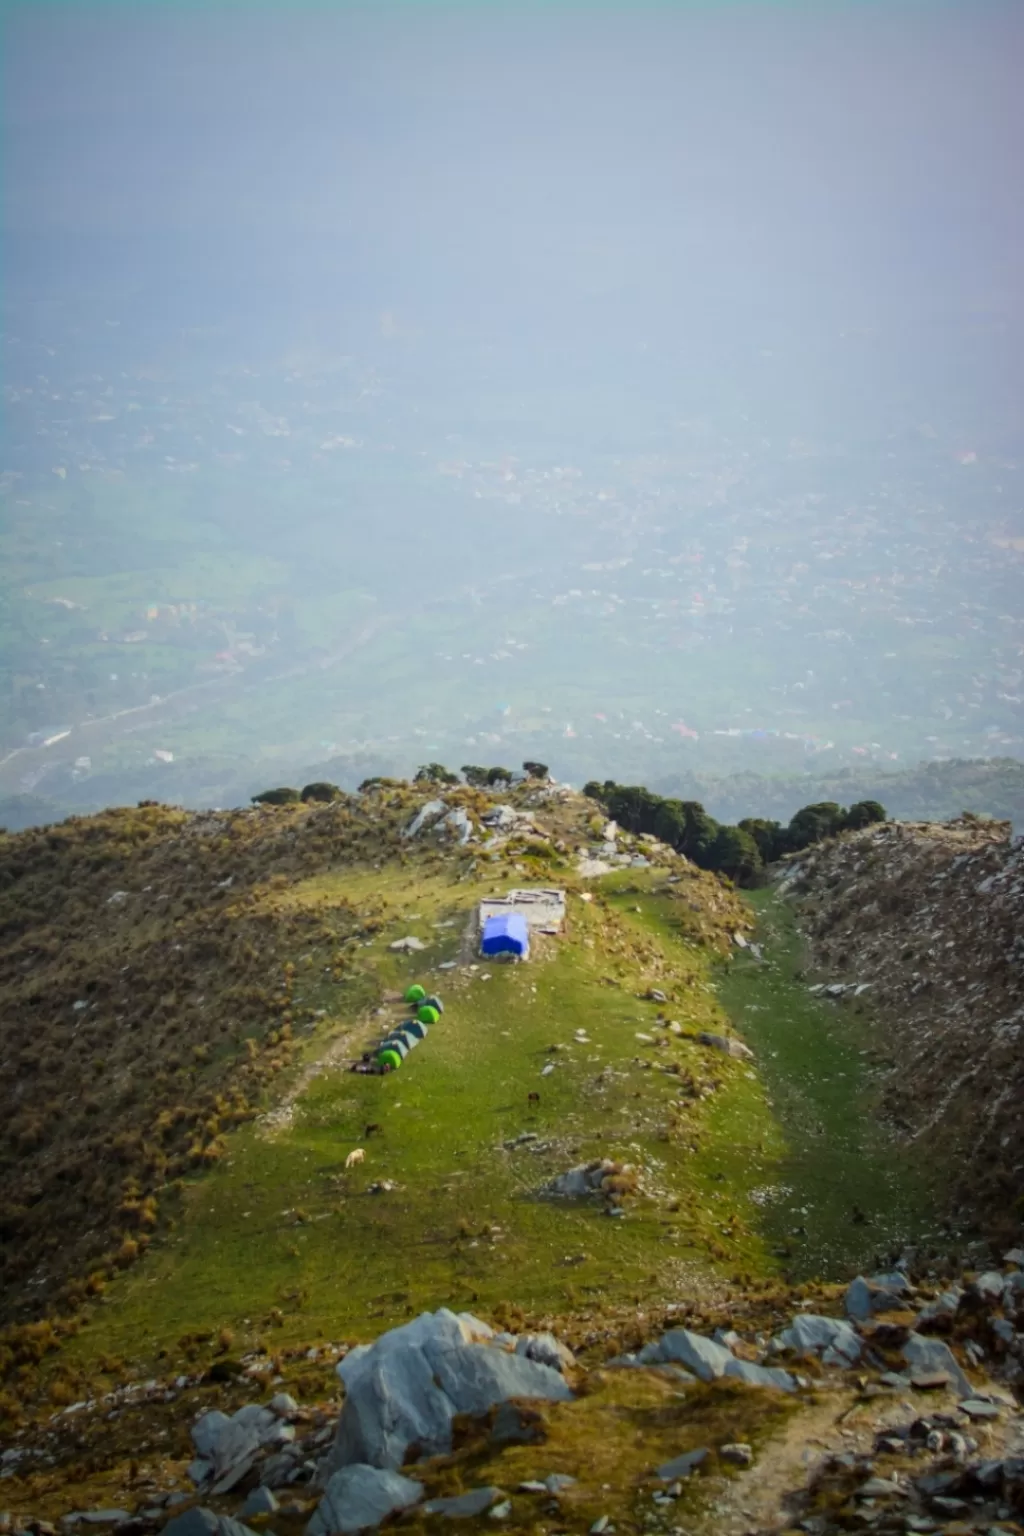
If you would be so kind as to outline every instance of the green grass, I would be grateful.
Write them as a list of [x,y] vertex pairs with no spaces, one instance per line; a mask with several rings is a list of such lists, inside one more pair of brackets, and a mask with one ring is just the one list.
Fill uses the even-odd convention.
[[[793,1253],[787,1267],[798,1275],[843,1275],[851,1265],[882,1257],[908,1240],[934,1234],[938,1225],[929,1170],[879,1124],[872,1111],[871,1061],[882,1042],[866,996],[863,1004],[831,1003],[813,996],[792,908],[771,889],[754,892],[751,900],[759,918],[758,938],[764,944],[764,964],[745,952],[736,954],[718,982],[718,993],[728,1013],[757,1055],[759,1073],[787,1135],[787,1153],[778,1173],[776,1196],[765,1207],[766,1231]],[[856,1206],[865,1220],[853,1220]]]

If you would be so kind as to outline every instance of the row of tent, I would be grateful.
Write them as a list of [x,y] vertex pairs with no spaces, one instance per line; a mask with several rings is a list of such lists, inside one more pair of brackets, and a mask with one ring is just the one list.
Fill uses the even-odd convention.
[[431,1025],[437,1023],[443,1011],[443,1003],[437,995],[428,995],[425,988],[415,983],[405,992],[404,1001],[415,1008],[415,1016],[402,1022],[387,1034],[381,1042],[376,1058],[378,1066],[387,1070],[396,1070],[409,1052],[425,1038]]

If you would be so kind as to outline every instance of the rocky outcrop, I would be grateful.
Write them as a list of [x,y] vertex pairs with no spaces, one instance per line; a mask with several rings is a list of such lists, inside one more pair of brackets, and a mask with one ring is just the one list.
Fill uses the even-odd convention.
[[559,1368],[544,1360],[560,1359],[556,1345],[544,1335],[534,1347],[542,1358],[530,1358],[529,1343],[496,1332],[475,1317],[442,1309],[382,1335],[373,1345],[353,1349],[337,1368],[346,1393],[333,1447],[319,1473],[324,1483],[339,1469],[355,1463],[394,1469],[403,1466],[412,1447],[423,1457],[451,1449],[453,1420],[456,1414],[483,1415],[494,1406],[513,1399],[565,1400],[573,1396]]

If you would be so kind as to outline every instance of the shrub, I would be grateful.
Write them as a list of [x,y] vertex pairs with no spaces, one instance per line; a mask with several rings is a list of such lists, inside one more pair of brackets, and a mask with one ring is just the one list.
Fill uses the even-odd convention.
[[299,803],[300,799],[299,792],[291,787],[283,786],[264,791],[251,797],[253,804],[265,804],[277,806]]
[[414,777],[414,783],[438,783],[450,786],[456,785],[459,781],[458,776],[450,771],[443,765],[437,762],[423,765],[418,769]]
[[342,791],[337,785],[324,781],[315,781],[304,786],[301,792],[301,801],[306,802],[333,802],[341,797]]

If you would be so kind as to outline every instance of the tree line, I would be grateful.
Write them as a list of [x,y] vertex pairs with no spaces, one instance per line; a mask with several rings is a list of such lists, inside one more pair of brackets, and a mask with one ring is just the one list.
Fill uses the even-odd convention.
[[784,856],[846,830],[858,829],[886,819],[886,811],[878,801],[863,800],[845,809],[835,802],[820,802],[798,809],[787,825],[764,818],[745,818],[736,825],[719,824],[700,802],[661,797],[642,786],[621,785],[609,780],[587,782],[582,793],[597,802],[626,832],[651,834],[702,868],[726,874],[739,885],[756,885],[763,877],[765,866]]

